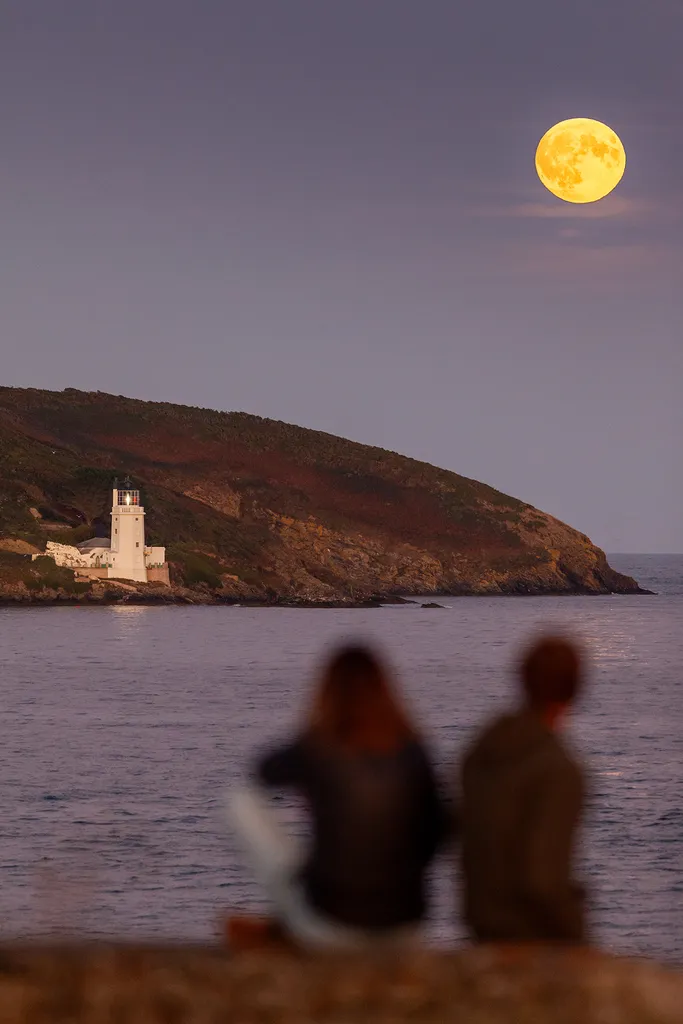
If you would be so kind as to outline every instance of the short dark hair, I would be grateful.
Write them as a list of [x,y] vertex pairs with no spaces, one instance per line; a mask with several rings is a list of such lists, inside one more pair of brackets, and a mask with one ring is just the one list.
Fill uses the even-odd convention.
[[577,645],[564,638],[557,636],[547,636],[537,641],[528,649],[521,662],[521,677],[525,693],[531,706],[535,708],[543,708],[553,704],[567,704],[575,700],[581,688],[582,676],[582,660],[580,651]]

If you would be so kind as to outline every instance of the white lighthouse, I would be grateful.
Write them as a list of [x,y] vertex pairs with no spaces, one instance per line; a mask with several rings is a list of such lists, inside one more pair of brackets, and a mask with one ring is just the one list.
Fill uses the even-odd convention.
[[145,510],[140,504],[140,491],[132,484],[131,479],[127,478],[121,482],[114,480],[112,491],[111,530],[110,538],[97,536],[74,546],[47,541],[45,554],[53,558],[57,564],[74,569],[81,576],[92,578],[128,580],[136,582],[158,582],[169,585],[169,567],[165,561],[165,547],[146,547],[144,526]]
[[143,582],[147,581],[144,534],[144,509],[140,504],[140,494],[138,489],[134,488],[128,477],[120,485],[117,479],[113,484],[111,517],[112,521],[110,545],[112,576]]

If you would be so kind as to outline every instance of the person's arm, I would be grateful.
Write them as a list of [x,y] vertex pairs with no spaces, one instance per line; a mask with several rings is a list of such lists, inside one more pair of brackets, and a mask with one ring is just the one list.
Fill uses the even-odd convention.
[[304,785],[306,774],[306,759],[302,741],[300,739],[289,745],[278,749],[260,758],[255,767],[256,779],[261,785],[271,787],[298,787]]
[[585,940],[585,929],[582,894],[571,878],[571,859],[574,836],[580,820],[584,796],[582,775],[574,765],[567,764],[545,774],[538,791],[527,837],[523,884],[525,893],[546,925],[549,936],[559,940],[579,943]]

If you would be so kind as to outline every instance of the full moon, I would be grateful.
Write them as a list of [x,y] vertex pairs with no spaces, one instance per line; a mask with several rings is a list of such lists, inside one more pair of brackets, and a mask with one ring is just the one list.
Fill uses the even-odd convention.
[[590,203],[603,198],[613,190],[622,178],[626,162],[625,150],[619,138],[611,128],[599,121],[587,118],[572,118],[558,123],[547,131],[537,147],[535,159],[537,173],[544,186],[557,197],[572,203]]

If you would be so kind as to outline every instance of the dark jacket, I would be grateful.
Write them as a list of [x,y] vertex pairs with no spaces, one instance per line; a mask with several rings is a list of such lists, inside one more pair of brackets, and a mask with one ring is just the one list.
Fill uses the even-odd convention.
[[419,921],[426,910],[424,872],[446,830],[446,815],[438,794],[432,768],[421,746],[414,741],[392,755],[348,754],[323,747],[305,736],[295,743],[264,758],[258,766],[259,781],[268,786],[289,786],[303,794],[308,803],[313,826],[310,852],[300,874],[309,903],[331,918],[350,926],[381,929]]
[[481,736],[465,758],[462,773],[461,834],[464,877],[465,917],[474,936],[480,941],[523,941],[556,940],[579,943],[585,939],[583,893],[571,878],[572,851],[584,799],[583,773],[556,737],[535,714],[525,711],[498,718]]

